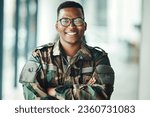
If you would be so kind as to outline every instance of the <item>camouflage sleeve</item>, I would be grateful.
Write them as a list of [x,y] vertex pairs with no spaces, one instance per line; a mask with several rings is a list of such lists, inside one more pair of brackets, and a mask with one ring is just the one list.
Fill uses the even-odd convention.
[[93,75],[92,79],[96,79],[96,81],[92,86],[93,90],[98,94],[96,94],[98,99],[110,99],[111,95],[113,91],[114,79],[114,72],[111,66],[105,65],[98,65],[96,68],[96,69]]
[[95,99],[93,100],[97,99],[101,100],[101,99],[105,100],[109,100],[114,89],[114,71],[112,67],[110,66],[110,62],[108,57],[107,54],[102,55],[104,56],[96,55],[95,56],[95,66],[96,66],[93,74],[91,78],[88,83],[84,85],[74,86],[73,91],[74,89],[74,94],[77,99]]
[[112,93],[114,89],[114,76],[115,78],[114,73],[115,75],[113,68],[111,66],[110,61],[108,57],[108,55],[103,49],[102,53],[100,52],[95,52],[94,56],[95,64],[95,70],[91,79],[91,80],[95,79],[95,83],[92,85],[92,89],[94,90],[96,94],[96,98],[99,99],[110,99]]
[[73,87],[73,94],[75,99],[86,100],[109,100],[111,95],[113,91],[114,76],[114,72],[112,68],[110,66],[106,65],[98,65],[94,73],[93,74],[93,75],[87,84],[78,84],[80,85],[74,84]]
[[22,83],[23,88],[24,98],[27,100],[33,100],[40,99],[44,100],[44,99],[48,100],[46,99],[50,99],[52,98],[53,100],[53,97],[48,96],[45,90],[39,83],[37,79],[38,75],[38,74],[42,72],[41,69],[40,62],[39,64],[38,59],[32,56],[31,56],[29,60],[26,63],[22,70],[20,77],[19,82]]

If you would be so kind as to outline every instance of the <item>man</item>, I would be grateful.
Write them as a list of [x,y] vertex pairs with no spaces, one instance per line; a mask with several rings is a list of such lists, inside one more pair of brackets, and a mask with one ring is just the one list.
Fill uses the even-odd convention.
[[30,59],[28,60],[23,69],[20,78],[20,82],[22,83],[24,92],[25,99],[35,99],[58,100],[62,99],[67,100],[87,100],[106,99],[110,99],[111,95],[113,91],[114,78],[114,74],[113,70],[110,65],[108,57],[104,50],[97,48],[89,47],[83,40],[85,30],[86,32],[87,25],[84,19],[84,12],[82,6],[78,3],[72,1],[68,1],[61,4],[60,5],[57,10],[57,16],[56,29],[59,35],[59,39],[57,42],[48,44],[40,47],[34,50]]

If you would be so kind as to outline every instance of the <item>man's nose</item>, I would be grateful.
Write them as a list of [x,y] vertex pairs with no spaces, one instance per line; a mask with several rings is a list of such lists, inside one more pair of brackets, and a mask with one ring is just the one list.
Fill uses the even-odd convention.
[[77,26],[75,25],[73,20],[72,19],[69,26],[73,27]]

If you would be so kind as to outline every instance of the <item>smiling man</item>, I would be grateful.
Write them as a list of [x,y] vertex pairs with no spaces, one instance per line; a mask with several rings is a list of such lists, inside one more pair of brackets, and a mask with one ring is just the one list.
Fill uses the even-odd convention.
[[100,48],[96,47],[91,47],[86,44],[84,40],[84,32],[86,31],[87,25],[85,21],[84,13],[83,8],[79,3],[71,1],[67,1],[61,4],[60,4],[57,10],[57,14],[56,29],[59,35],[59,39],[57,42],[48,44],[35,49],[32,53],[32,55],[25,65],[21,73],[20,78],[20,82],[23,86],[24,94],[25,99],[30,99],[28,100],[34,99],[59,100],[63,99],[64,100],[93,100],[110,99],[111,95],[113,91],[114,79],[114,72],[110,65],[109,59],[106,52]]

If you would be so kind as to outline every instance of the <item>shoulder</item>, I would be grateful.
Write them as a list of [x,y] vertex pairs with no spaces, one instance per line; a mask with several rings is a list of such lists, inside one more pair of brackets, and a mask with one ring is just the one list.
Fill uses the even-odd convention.
[[34,50],[35,52],[38,51],[44,52],[45,51],[49,51],[53,48],[54,44],[55,43],[50,43],[46,44],[39,46]]
[[54,45],[54,43],[48,43],[37,47],[35,50],[44,50],[50,48],[52,48]]
[[92,47],[87,45],[88,49],[92,52],[91,53],[94,57],[107,55],[106,51],[103,49],[97,46],[96,47]]
[[93,58],[96,62],[96,64],[99,64],[110,65],[110,61],[109,60],[108,55],[105,51],[105,50],[99,47],[94,47],[88,46],[89,49]]
[[47,55],[47,53],[50,53],[54,45],[54,43],[49,43],[39,46],[32,51],[32,55],[35,56],[40,56]]

